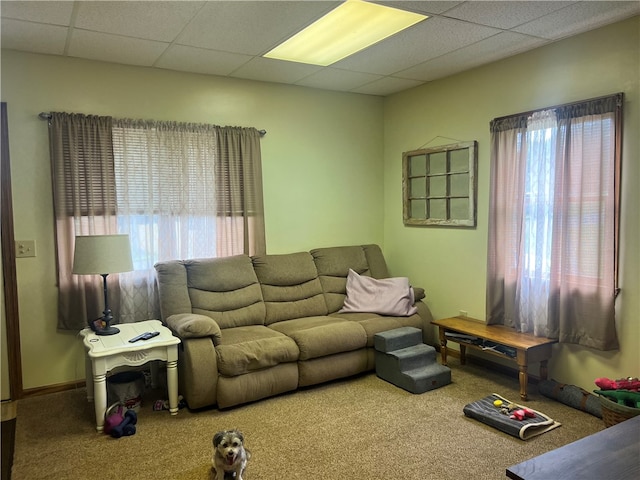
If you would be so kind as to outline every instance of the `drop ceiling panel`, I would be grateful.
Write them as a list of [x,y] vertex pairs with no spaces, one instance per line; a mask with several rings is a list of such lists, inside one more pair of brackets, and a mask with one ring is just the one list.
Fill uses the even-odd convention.
[[209,2],[178,39],[179,44],[252,55],[262,55],[287,38],[314,21],[338,3],[334,2],[312,1],[307,2],[255,1],[238,1],[234,2]]
[[145,40],[75,29],[69,47],[68,55],[72,56],[115,63],[119,63],[131,65],[151,66],[168,46],[166,43]]
[[314,73],[320,70],[322,67],[293,62],[289,62],[259,57],[256,57],[232,73],[234,77],[272,82],[287,83],[293,84]]
[[2,1],[0,11],[3,18],[8,18],[33,21],[34,22],[68,26],[70,24],[74,2],[70,1],[31,1],[27,2],[9,1]]
[[499,33],[497,29],[441,17],[430,17],[430,18],[398,34],[334,64],[333,67],[376,74],[389,75],[470,44]]
[[474,1],[463,3],[447,11],[445,16],[484,25],[504,29],[510,29],[519,25],[526,23],[570,5],[575,2],[569,1]]
[[224,76],[229,75],[238,68],[252,59],[252,56],[179,45],[172,45],[161,57],[154,65],[156,67],[189,72]]
[[511,32],[504,32],[471,45],[397,73],[399,77],[425,81],[429,81],[459,72],[461,67],[469,69],[541,46],[550,41],[534,37]]
[[34,23],[8,19],[3,19],[1,23],[2,39],[2,48],[12,49],[45,54],[63,55],[64,52],[68,29],[63,26]]
[[413,80],[393,77],[383,77],[381,79],[351,90],[351,92],[372,95],[385,96],[405,90],[416,87],[424,83],[425,82]]
[[376,1],[372,3],[382,4],[394,8],[402,9],[415,12],[427,14],[428,15],[443,14],[456,6],[466,2],[460,1],[414,1],[392,0],[387,1]]
[[348,91],[372,82],[381,78],[382,76],[365,73],[355,72],[331,68],[323,68],[315,73],[304,78],[296,83],[298,85],[319,88],[326,88],[332,90]]
[[118,1],[114,2],[94,1],[83,1],[78,3],[77,17],[75,23],[75,27],[92,31],[122,35],[144,39],[171,42],[184,28],[205,3],[192,1],[174,2],[156,1],[152,2],[138,1]]
[[640,14],[640,1],[630,1],[611,2],[601,1],[586,1],[577,3],[528,23],[513,29],[518,32],[550,39],[559,39],[582,32],[586,31],[636,15]]

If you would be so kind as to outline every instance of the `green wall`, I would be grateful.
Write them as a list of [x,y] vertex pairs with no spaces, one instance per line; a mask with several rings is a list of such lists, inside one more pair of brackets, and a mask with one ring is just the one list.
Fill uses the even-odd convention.
[[[636,376],[640,374],[640,282],[638,273],[640,264],[640,206],[639,123],[639,31],[640,17],[625,21],[571,38],[498,62],[416,88],[387,98],[384,111],[385,131],[384,143],[385,159],[385,255],[395,274],[408,275],[413,283],[426,289],[427,301],[435,318],[454,316],[463,310],[473,317],[485,320],[485,290],[489,177],[489,122],[496,117],[619,92],[625,92],[620,277],[622,291],[617,302],[618,331],[621,344],[620,352],[602,352],[570,345],[556,345],[550,365],[550,376],[562,382],[579,385],[588,390],[594,389],[593,380],[598,377]],[[455,140],[477,140],[479,144],[478,175],[478,225],[474,230],[436,227],[404,227],[402,222],[401,153],[426,145],[433,146],[455,143]],[[538,374],[537,365],[530,372]]]
[[383,99],[376,97],[128,66],[2,50],[2,99],[8,107],[15,233],[16,240],[36,240],[37,257],[17,259],[23,381],[25,389],[68,382],[84,378],[83,350],[77,334],[56,332],[57,295],[54,257],[53,216],[47,124],[38,118],[38,112],[62,111],[136,118],[209,123],[221,125],[255,126],[268,132],[261,142],[263,166],[267,246],[268,253],[285,253],[325,246],[383,242],[383,226],[380,215],[383,210],[383,114]]
[[[392,275],[409,275],[413,284],[425,287],[428,301],[435,317],[452,316],[465,309],[472,316],[484,319],[488,189],[489,121],[498,116],[622,91],[626,94],[623,189],[621,286],[617,312],[622,351],[605,353],[574,346],[556,346],[550,368],[552,378],[592,389],[594,377],[638,375],[640,366],[640,283],[638,271],[640,263],[639,130],[639,19],[636,18],[385,98],[112,64],[2,50],[1,97],[8,104],[14,216],[16,240],[36,240],[37,257],[17,259],[23,379],[25,389],[65,383],[84,378],[84,354],[77,334],[56,332],[56,296],[51,185],[46,124],[36,115],[43,110],[258,127],[269,131],[262,141],[267,243],[269,253],[284,253],[324,246],[374,242],[383,246]],[[402,223],[401,182],[401,154],[409,149],[452,143],[453,139],[479,141],[478,228],[472,229],[404,227]]]

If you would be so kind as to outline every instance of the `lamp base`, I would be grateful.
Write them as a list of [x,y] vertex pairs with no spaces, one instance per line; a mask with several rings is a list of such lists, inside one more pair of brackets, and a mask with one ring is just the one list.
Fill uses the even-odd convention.
[[102,335],[106,336],[109,335],[113,335],[118,333],[121,331],[117,328],[112,326],[109,326],[102,329],[98,329],[95,333],[98,335]]

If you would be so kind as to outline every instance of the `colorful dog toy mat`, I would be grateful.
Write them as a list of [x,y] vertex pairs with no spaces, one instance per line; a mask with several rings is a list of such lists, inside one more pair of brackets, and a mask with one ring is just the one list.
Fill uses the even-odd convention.
[[477,420],[510,435],[526,440],[562,425],[540,412],[514,403],[495,393],[484,398],[468,404],[464,406],[463,411],[466,416]]

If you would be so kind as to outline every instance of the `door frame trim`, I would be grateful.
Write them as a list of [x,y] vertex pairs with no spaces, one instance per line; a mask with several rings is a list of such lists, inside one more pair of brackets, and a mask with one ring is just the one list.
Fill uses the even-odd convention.
[[19,400],[23,395],[22,368],[20,342],[18,298],[13,213],[10,162],[7,107],[6,102],[1,102],[1,110],[0,114],[1,120],[0,184],[1,190],[1,216],[0,231],[2,255],[2,267],[4,294],[4,301],[7,341],[10,393],[10,400]]

